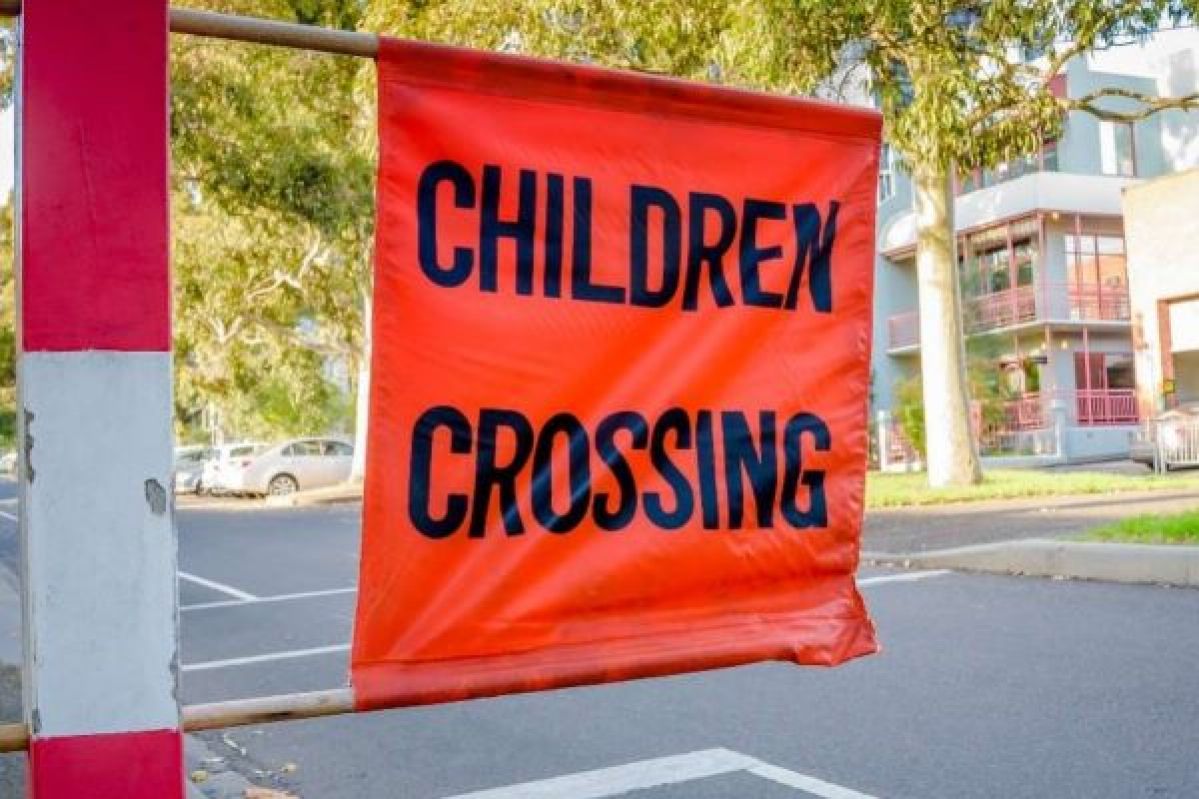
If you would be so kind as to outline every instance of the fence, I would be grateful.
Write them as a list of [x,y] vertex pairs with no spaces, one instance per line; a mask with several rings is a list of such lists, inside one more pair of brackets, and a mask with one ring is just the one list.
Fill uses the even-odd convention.
[[1154,445],[1154,467],[1159,473],[1171,468],[1199,466],[1199,419],[1166,419],[1149,423],[1149,433]]

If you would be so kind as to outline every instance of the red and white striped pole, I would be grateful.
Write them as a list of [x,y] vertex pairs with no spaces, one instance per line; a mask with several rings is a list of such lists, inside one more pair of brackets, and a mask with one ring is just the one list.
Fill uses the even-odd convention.
[[181,798],[184,793],[178,681],[177,545],[172,516],[171,345],[168,211],[167,0],[23,0],[18,101],[19,396],[23,453],[20,496],[25,600],[25,708],[31,732],[30,779],[32,799]]

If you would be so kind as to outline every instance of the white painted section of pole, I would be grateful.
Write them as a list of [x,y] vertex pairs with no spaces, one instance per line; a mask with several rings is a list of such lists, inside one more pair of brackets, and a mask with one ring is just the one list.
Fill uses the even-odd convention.
[[51,736],[177,728],[176,544],[172,513],[171,353],[162,352],[83,352],[25,352],[19,360],[25,447],[21,478],[23,563],[26,609],[25,645],[29,679],[25,688],[36,734]]

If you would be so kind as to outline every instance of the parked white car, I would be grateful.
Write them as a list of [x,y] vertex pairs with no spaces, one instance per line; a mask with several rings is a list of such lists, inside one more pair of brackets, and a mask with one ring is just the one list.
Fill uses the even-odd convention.
[[184,446],[175,448],[174,459],[174,489],[176,493],[200,493],[203,489],[203,474],[206,463],[213,457],[213,448],[205,446]]
[[332,438],[304,438],[286,441],[245,457],[231,457],[228,467],[221,471],[221,484],[224,490],[236,493],[279,495],[289,494],[301,489],[311,489],[335,484],[347,480],[351,472],[354,448],[348,441]]
[[197,492],[218,494],[233,490],[227,483],[227,477],[245,468],[256,453],[264,448],[264,444],[253,442],[241,442],[233,444],[224,444],[211,448],[209,457],[204,463]]

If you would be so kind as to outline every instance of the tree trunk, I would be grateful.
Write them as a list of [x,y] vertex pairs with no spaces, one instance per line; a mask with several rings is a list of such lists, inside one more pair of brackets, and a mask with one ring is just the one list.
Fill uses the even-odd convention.
[[975,484],[981,481],[982,473],[974,436],[971,430],[960,292],[957,274],[951,184],[947,171],[938,168],[917,165],[913,171],[917,236],[916,254],[920,319],[920,350],[926,437],[926,460],[929,484],[934,487]]
[[365,473],[369,408],[372,340],[372,298],[365,292],[362,299],[362,346],[357,365],[354,452],[350,477],[350,481],[360,482],[364,479]]

